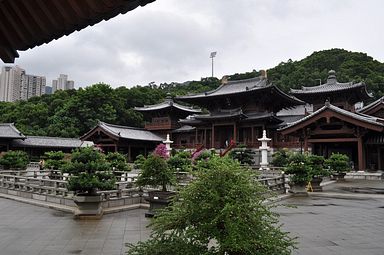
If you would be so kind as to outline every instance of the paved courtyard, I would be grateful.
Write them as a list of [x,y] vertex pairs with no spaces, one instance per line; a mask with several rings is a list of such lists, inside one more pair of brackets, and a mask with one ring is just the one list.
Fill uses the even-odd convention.
[[[54,210],[0,198],[0,255],[27,254],[31,255],[38,254],[125,254],[125,242],[136,242],[148,238],[150,232],[146,227],[148,221],[144,216],[145,210],[141,209],[105,215],[101,221],[80,221],[72,219],[72,215]],[[348,255],[359,254],[384,254],[384,196],[377,196],[373,198],[365,193],[363,196],[345,199],[320,197],[304,198],[294,198],[283,200],[282,204],[293,205],[296,207],[280,207],[276,210],[281,214],[281,221],[284,225],[284,229],[299,237],[299,250],[294,254],[344,254]]]

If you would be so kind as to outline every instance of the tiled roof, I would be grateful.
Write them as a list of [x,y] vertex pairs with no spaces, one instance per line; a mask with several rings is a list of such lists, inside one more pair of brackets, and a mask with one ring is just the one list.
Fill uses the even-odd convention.
[[220,111],[214,112],[209,113],[211,114],[198,115],[194,115],[194,118],[198,120],[220,119],[224,118],[241,117],[246,117],[243,113],[241,108],[238,108],[234,109],[220,109]]
[[12,124],[14,123],[0,123],[0,138],[20,139],[22,139],[26,137]]
[[370,104],[369,104],[358,110],[358,112],[365,112],[381,104],[384,104],[384,97],[383,97],[379,98],[379,99],[375,101]]
[[150,105],[145,105],[142,107],[136,107],[134,108],[135,110],[144,112],[149,111],[154,111],[169,108],[173,107],[179,110],[184,111],[190,113],[200,113],[201,111],[201,109],[199,109],[191,107],[184,106],[174,102],[173,101],[172,99],[167,99],[163,102],[158,104]]
[[303,122],[308,119],[309,119],[318,114],[328,109],[341,114],[352,118],[361,121],[371,124],[379,126],[384,127],[384,119],[379,118],[359,113],[354,113],[340,108],[328,103],[327,102],[324,106],[311,114],[306,116],[305,117],[298,120],[290,123],[285,127],[284,127],[279,130],[283,130],[286,129]]
[[117,137],[124,138],[122,139],[139,140],[148,141],[161,142],[165,139],[151,132],[141,128],[130,127],[124,126],[115,125],[102,122],[99,122],[98,126],[99,126],[107,132]]
[[35,147],[56,148],[76,148],[88,146],[92,146],[94,142],[84,141],[84,142],[79,139],[75,138],[67,138],[55,137],[33,136],[27,136],[26,139],[22,140],[13,140],[12,142],[12,146],[17,147]]
[[208,92],[195,94],[177,97],[177,99],[183,100],[184,99],[207,98],[226,95],[231,95],[241,93],[250,93],[248,92],[269,88],[274,88],[282,95],[294,101],[298,104],[302,104],[303,102],[295,97],[290,95],[288,95],[283,92],[275,86],[268,82],[266,78],[260,77],[248,79],[243,80],[229,81],[216,89]]
[[364,88],[366,95],[368,98],[371,96],[366,90],[366,86],[363,82],[357,83],[350,82],[346,83],[339,83],[336,78],[336,73],[334,70],[330,70],[328,78],[326,83],[316,86],[307,87],[303,86],[302,89],[290,89],[291,94],[295,95],[304,94],[311,94],[324,93],[342,91],[354,89],[359,88]]
[[187,132],[191,132],[195,130],[196,128],[189,125],[183,125],[183,126],[179,128],[172,131],[172,133],[178,133]]
[[367,86],[363,83],[351,83],[353,82],[345,83],[341,83],[337,82],[333,84],[330,84],[326,83],[321,85],[310,87],[302,87],[302,89],[292,89],[289,91],[293,94],[309,94],[318,93],[333,92],[347,90],[363,87]]

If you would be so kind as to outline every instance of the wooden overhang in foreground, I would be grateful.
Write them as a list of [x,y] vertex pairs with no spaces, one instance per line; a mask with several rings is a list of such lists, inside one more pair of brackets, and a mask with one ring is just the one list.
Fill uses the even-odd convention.
[[[365,170],[366,166],[366,160],[368,153],[365,152],[367,148],[364,142],[374,137],[381,136],[384,130],[384,119],[379,118],[363,114],[350,112],[326,102],[324,106],[311,114],[280,129],[281,134],[300,137],[304,144],[304,151],[307,151],[310,143],[312,146],[312,152],[318,155],[323,155],[328,157],[330,153],[337,150],[335,146],[339,146],[338,150],[346,153],[350,157],[352,161],[356,160],[358,170]],[[378,158],[378,164],[381,165],[382,159]]]
[[6,63],[13,63],[15,58],[19,56],[17,50],[26,50],[43,44],[70,34],[75,31],[79,31],[88,26],[91,26],[103,20],[107,20],[120,14],[124,14],[140,6],[143,6],[156,0],[0,0],[0,58]]

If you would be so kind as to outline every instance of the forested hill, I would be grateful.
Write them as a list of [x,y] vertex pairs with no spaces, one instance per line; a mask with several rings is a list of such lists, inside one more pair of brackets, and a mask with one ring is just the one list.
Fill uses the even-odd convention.
[[328,75],[328,71],[332,69],[336,71],[337,78],[339,82],[348,82],[352,81],[356,82],[363,81],[367,84],[368,90],[373,93],[374,97],[377,98],[384,95],[384,64],[376,60],[364,53],[352,52],[341,49],[333,49],[316,52],[299,61],[294,61],[290,60],[281,63],[277,66],[268,70],[268,79],[285,91],[289,91],[289,88],[299,88],[302,86],[314,86],[319,84],[319,79],[325,84]]
[[[20,131],[27,135],[40,135],[70,137],[79,137],[97,124],[98,120],[120,125],[143,126],[143,118],[141,114],[133,110],[134,107],[157,103],[163,100],[168,92],[174,96],[211,90],[220,85],[220,80],[216,78],[204,78],[199,81],[192,81],[183,83],[157,84],[151,83],[145,86],[136,86],[131,88],[121,87],[114,89],[110,86],[105,84],[96,84],[83,89],[67,91],[58,91],[52,95],[45,95],[41,97],[34,97],[27,101],[21,101],[13,103],[0,102],[0,123],[13,122]],[[319,78],[325,83],[329,69],[334,69],[337,73],[337,77],[340,82],[357,81],[364,80],[376,98],[384,95],[384,64],[375,60],[363,53],[350,52],[342,49],[333,49],[316,52],[300,61],[291,61],[283,62],[268,71],[268,79],[287,92],[291,88],[295,88],[303,86],[313,86],[319,84]],[[260,75],[259,71],[254,70],[246,73],[229,75],[229,79],[234,80],[256,77]]]

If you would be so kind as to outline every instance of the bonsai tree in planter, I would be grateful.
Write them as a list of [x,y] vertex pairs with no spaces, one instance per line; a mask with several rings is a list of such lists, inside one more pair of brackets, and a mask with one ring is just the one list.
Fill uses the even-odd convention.
[[322,191],[322,187],[320,185],[323,179],[323,177],[329,176],[330,175],[330,171],[324,167],[325,159],[323,158],[325,157],[312,154],[311,154],[307,156],[308,163],[310,167],[311,186],[312,186],[313,191]]
[[106,160],[104,155],[100,152],[90,147],[86,147],[84,148],[76,149],[72,154],[71,162],[65,166],[64,171],[71,174],[68,184],[68,190],[75,192],[74,201],[78,207],[75,213],[75,217],[83,217],[90,216],[98,218],[102,217],[101,196],[96,192],[99,190],[108,190],[115,189],[115,178],[111,171],[111,165]]
[[219,157],[212,155],[208,161],[201,161],[196,164],[196,179],[179,192],[170,206],[160,212],[150,225],[152,230],[151,236],[149,240],[135,244],[128,244],[129,250],[126,254],[133,255],[187,255],[204,254],[208,255],[221,254],[233,255],[238,254],[244,255],[259,254],[263,255],[272,254],[289,255],[294,248],[295,242],[287,233],[283,231],[278,223],[277,214],[270,211],[271,207],[265,203],[263,194],[268,192],[264,186],[257,182],[253,172],[243,167],[237,162],[228,157]]
[[151,217],[155,215],[155,210],[163,208],[170,203],[170,199],[174,194],[174,192],[167,191],[167,185],[171,185],[175,183],[175,177],[173,172],[169,166],[167,161],[168,155],[164,149],[161,143],[155,150],[153,154],[149,155],[145,160],[140,159],[142,160],[138,163],[141,167],[141,171],[135,184],[141,187],[146,186],[161,187],[161,190],[150,191],[148,199],[147,199],[150,203],[150,207],[149,212],[145,214],[147,217]]
[[247,148],[246,147],[243,143],[236,148],[232,149],[229,154],[229,156],[233,159],[238,160],[241,164],[246,165],[253,165],[254,163],[254,155],[255,153],[251,150]]
[[51,170],[49,174],[49,178],[55,178],[54,170],[62,170],[68,162],[64,159],[65,157],[65,153],[61,151],[52,151],[48,152],[45,152],[44,154],[44,158],[46,159],[43,166],[45,170],[46,169],[47,169]]
[[308,160],[307,156],[304,154],[300,154],[296,153],[298,154],[293,154],[289,159],[289,163],[286,169],[286,173],[291,175],[290,179],[292,188],[291,191],[296,194],[299,195],[307,195],[307,187],[306,187],[308,183],[311,179],[311,167]]
[[114,171],[119,171],[128,172],[132,170],[132,169],[129,164],[128,165],[127,159],[124,155],[118,152],[110,152],[106,154],[106,159],[110,164],[110,165]]
[[273,153],[272,158],[272,160],[271,164],[276,167],[286,167],[289,163],[289,158],[293,155],[292,152],[287,149],[281,149]]
[[334,177],[338,180],[344,180],[344,176],[345,176],[347,171],[348,173],[351,169],[349,163],[349,159],[347,155],[339,153],[332,153],[332,154],[325,162],[326,166],[328,166]]
[[27,153],[23,151],[17,151],[19,150],[14,151],[10,150],[10,151],[4,153],[2,157],[0,159],[0,165],[5,169],[25,170],[29,162],[29,158]]

